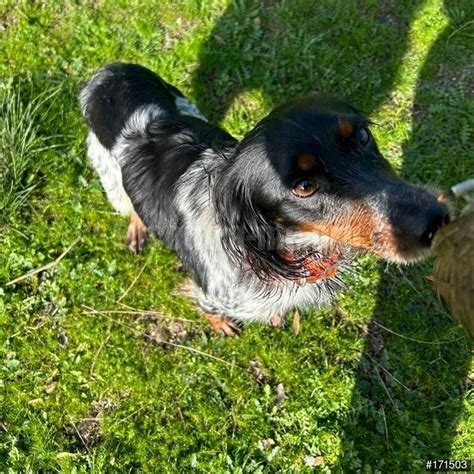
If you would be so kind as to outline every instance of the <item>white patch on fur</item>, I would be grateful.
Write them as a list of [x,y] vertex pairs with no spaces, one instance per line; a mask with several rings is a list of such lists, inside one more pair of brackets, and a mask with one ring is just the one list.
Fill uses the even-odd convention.
[[[133,211],[133,205],[123,186],[121,169],[121,165],[127,157],[128,148],[133,142],[133,137],[145,133],[147,125],[162,114],[160,107],[155,104],[150,104],[138,108],[130,117],[121,132],[111,151],[103,147],[94,133],[90,130],[87,142],[88,148],[88,154],[93,165],[99,175],[103,187],[109,200],[116,211],[124,215],[130,215]],[[81,106],[85,107],[88,99],[87,94],[81,95]]]
[[205,121],[207,120],[197,107],[197,106],[184,97],[180,96],[175,96],[175,104],[177,108],[181,114],[195,117]]
[[129,118],[126,124],[121,131],[111,151],[111,152],[121,166],[123,165],[127,157],[127,152],[130,145],[133,145],[133,137],[139,136],[145,134],[147,125],[152,121],[160,118],[160,117],[164,112],[157,104],[148,104],[143,106],[138,107],[135,111]]
[[93,166],[99,175],[101,183],[110,202],[116,211],[123,215],[130,215],[133,211],[133,206],[130,199],[125,191],[123,187],[121,170],[119,164],[112,154],[100,143],[96,135],[90,131],[87,139],[88,155]]
[[293,308],[303,309],[310,306],[321,306],[329,303],[332,295],[325,281],[303,285],[299,285],[292,281],[273,282],[268,285],[262,282],[256,275],[249,272],[244,273],[231,262],[221,242],[221,231],[215,216],[209,187],[204,185],[196,187],[196,183],[208,183],[208,174],[216,165],[215,152],[204,153],[201,160],[190,167],[188,171],[178,184],[177,189],[176,203],[183,215],[186,234],[193,242],[194,248],[198,249],[198,255],[204,267],[207,280],[207,293],[195,285],[193,296],[204,311],[212,313],[222,314],[238,320],[247,322],[256,321],[270,323],[272,317],[276,315],[284,316]]
[[330,237],[313,232],[291,231],[287,231],[284,237],[284,241],[285,245],[291,246],[297,248],[303,248],[314,247],[318,249],[322,252],[332,249],[337,243]]

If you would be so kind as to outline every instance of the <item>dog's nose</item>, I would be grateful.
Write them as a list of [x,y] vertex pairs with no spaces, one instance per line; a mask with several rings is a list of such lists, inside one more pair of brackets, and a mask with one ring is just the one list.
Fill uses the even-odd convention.
[[421,244],[422,245],[428,247],[430,246],[436,233],[441,227],[449,222],[449,215],[445,207],[440,205],[431,205],[427,210],[423,217],[424,222],[422,226],[418,227],[422,229],[422,231],[419,236],[416,236]]

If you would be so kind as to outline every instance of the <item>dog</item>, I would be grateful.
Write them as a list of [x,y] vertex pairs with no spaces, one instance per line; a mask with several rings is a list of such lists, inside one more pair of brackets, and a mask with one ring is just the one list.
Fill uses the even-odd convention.
[[217,333],[234,336],[243,322],[282,323],[289,310],[326,305],[343,284],[341,276],[350,269],[354,254],[361,250],[370,252],[390,262],[401,263],[415,262],[426,256],[436,231],[449,220],[447,208],[437,200],[436,191],[401,180],[382,156],[369,129],[370,122],[356,107],[339,99],[318,95],[295,100],[276,109],[258,123],[240,142],[220,128],[209,123],[199,110],[176,88],[148,69],[136,64],[113,63],[99,70],[80,92],[81,109],[89,130],[87,142],[88,154],[112,206],[121,214],[131,216],[126,242],[133,253],[140,252],[149,233],[175,251],[193,280],[188,290]]

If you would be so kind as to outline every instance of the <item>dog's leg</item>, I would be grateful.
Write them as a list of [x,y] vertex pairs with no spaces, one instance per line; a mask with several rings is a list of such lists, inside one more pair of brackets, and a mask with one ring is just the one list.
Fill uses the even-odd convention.
[[241,329],[235,322],[228,318],[222,315],[214,314],[210,313],[202,312],[203,316],[209,321],[214,332],[218,335],[233,337],[237,336]]
[[284,328],[285,326],[285,317],[280,314],[276,314],[272,316],[270,320],[270,325],[274,327]]
[[145,245],[147,239],[148,233],[147,228],[136,212],[132,212],[129,225],[126,236],[126,243],[129,249],[133,254],[137,254],[141,252]]
[[120,165],[110,151],[101,144],[93,131],[89,132],[87,143],[88,147],[88,155],[93,166],[99,175],[101,183],[111,204],[118,213],[124,216],[132,214],[134,210],[131,201],[124,188],[122,182],[122,177]]
[[[223,315],[205,311],[198,306],[196,309],[201,314],[209,321],[214,332],[219,335],[234,337],[241,332],[241,329],[237,323],[231,319]],[[173,294],[190,298],[195,301],[198,302],[201,296],[205,302],[204,295],[199,287],[189,278],[183,280],[177,289]]]
[[123,215],[130,215],[130,222],[126,236],[126,244],[132,253],[137,254],[142,251],[147,239],[147,229],[145,225],[134,210],[131,201],[124,188],[122,182],[122,176],[120,167],[115,157],[110,151],[103,147],[93,132],[89,132],[88,141],[88,154],[94,167],[98,173],[102,184],[109,200],[116,211]]

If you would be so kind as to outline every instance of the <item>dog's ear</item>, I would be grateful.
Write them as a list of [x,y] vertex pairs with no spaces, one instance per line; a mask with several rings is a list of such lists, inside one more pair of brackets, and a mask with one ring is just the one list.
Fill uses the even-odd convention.
[[279,253],[280,243],[279,239],[280,233],[277,224],[266,211],[263,206],[258,205],[255,198],[250,189],[251,184],[236,173],[229,172],[222,174],[214,190],[214,203],[217,213],[217,219],[220,225],[222,243],[232,262],[245,271],[252,271],[260,278],[265,279],[278,277],[293,278],[292,270]]

